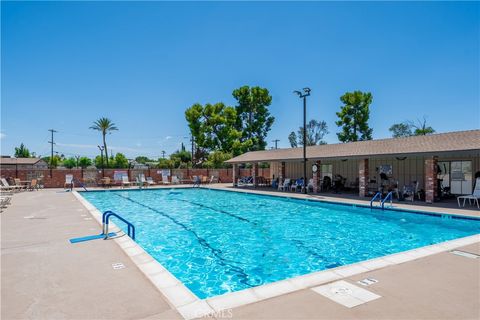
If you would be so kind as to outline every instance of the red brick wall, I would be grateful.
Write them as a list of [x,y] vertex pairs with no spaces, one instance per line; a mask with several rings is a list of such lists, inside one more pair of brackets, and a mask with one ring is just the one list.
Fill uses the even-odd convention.
[[[42,183],[46,188],[50,188],[54,187],[59,188],[64,186],[65,180],[65,175],[72,173],[75,179],[84,182],[90,186],[94,185],[104,176],[109,177],[113,180],[115,171],[128,171],[130,181],[135,181],[138,174],[143,173],[146,177],[151,176],[154,181],[158,182],[162,181],[161,173],[161,169],[154,169],[145,170],[111,169],[105,169],[102,175],[102,170],[62,169],[53,169],[50,177],[50,170],[10,169],[2,169],[0,173],[1,177],[11,181],[13,183],[13,178],[18,178],[21,180],[30,180],[38,177],[43,176]],[[233,180],[233,169],[175,169],[171,170],[171,174],[185,179],[190,178],[195,175],[200,176],[205,176],[210,178],[213,175],[219,177],[220,181],[224,183],[231,183]],[[269,168],[258,168],[259,176],[269,177]],[[251,176],[251,169],[240,169],[240,176]],[[90,176],[93,181],[88,181]],[[171,177],[168,179],[171,181]]]

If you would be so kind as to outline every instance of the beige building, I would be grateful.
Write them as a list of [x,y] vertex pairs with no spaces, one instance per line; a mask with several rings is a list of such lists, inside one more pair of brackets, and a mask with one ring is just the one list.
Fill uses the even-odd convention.
[[4,157],[0,157],[0,168],[3,169],[15,169],[13,170],[20,169],[48,169],[48,163],[40,158],[18,158]]
[[[472,193],[476,177],[480,176],[480,129],[420,136],[405,137],[313,146],[307,147],[307,178],[313,178],[314,192],[320,192],[329,187],[328,183],[341,178],[343,188],[352,190],[362,196],[370,196],[383,189],[387,190],[395,188],[400,189],[407,187],[415,188],[418,192],[422,191],[427,202],[432,202],[444,192],[455,195]],[[238,164],[249,163],[253,165],[252,176],[257,172],[258,163],[270,162],[270,179],[278,178],[280,182],[287,178],[297,179],[303,176],[303,148],[290,148],[250,152],[226,161],[238,168]],[[311,168],[315,164],[318,169],[314,175]]]

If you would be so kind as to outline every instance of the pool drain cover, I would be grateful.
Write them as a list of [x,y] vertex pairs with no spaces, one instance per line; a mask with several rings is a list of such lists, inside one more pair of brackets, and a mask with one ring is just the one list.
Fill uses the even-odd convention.
[[125,265],[122,263],[113,263],[112,266],[113,269],[116,270],[125,268]]

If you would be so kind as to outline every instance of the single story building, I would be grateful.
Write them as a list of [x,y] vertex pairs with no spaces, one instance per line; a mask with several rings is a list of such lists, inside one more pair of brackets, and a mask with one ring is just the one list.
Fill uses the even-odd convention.
[[0,159],[0,168],[3,169],[48,169],[48,163],[40,158],[21,158],[3,157],[3,155]]
[[[422,190],[426,202],[432,203],[443,191],[453,195],[472,194],[476,177],[480,177],[480,129],[419,136],[405,137],[311,146],[307,147],[307,181],[313,178],[313,193],[320,192],[325,183],[341,177],[343,186],[356,190],[361,197],[371,196],[380,189],[389,185],[396,185],[397,190],[406,186],[414,186],[416,192]],[[258,163],[270,162],[270,179],[279,179],[280,183],[287,178],[297,179],[303,176],[303,147],[249,152],[228,160],[234,167],[234,185],[238,179],[239,164],[252,163],[252,175],[256,184],[258,173]]]

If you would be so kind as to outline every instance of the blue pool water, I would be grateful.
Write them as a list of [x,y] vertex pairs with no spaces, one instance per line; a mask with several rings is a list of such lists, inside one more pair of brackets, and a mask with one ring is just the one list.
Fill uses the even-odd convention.
[[[214,190],[185,188],[180,189],[142,190],[95,192],[81,192],[82,196],[101,211],[112,210],[136,225],[136,242],[164,266],[200,298],[204,298],[356,262],[475,234],[480,232],[480,220],[448,219],[436,216],[389,210],[384,211],[352,206]],[[123,223],[117,222],[118,227],[126,228]]]

